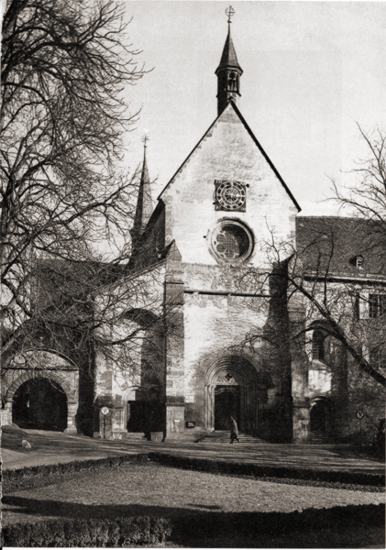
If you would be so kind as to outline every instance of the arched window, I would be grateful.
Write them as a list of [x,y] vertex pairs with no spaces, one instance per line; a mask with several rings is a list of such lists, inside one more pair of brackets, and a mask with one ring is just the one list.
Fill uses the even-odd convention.
[[325,335],[322,331],[317,329],[313,331],[312,342],[312,359],[319,360],[323,361],[325,358]]

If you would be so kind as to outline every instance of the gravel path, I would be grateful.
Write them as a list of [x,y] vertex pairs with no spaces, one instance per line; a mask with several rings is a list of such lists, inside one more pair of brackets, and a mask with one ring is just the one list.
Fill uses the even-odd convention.
[[[384,465],[383,461],[359,455],[346,447],[336,447],[329,445],[313,445],[273,444],[261,442],[232,445],[211,440],[195,443],[184,441],[149,442],[141,440],[110,441],[95,439],[83,436],[34,430],[20,430],[5,426],[2,438],[2,451],[3,469],[12,469],[47,464],[55,464],[88,459],[141,454],[151,452],[158,452],[191,458],[219,460],[236,463],[247,463],[272,466],[281,466],[317,470],[360,472],[384,474]],[[28,439],[32,445],[32,451],[22,451],[21,442],[23,437]]]

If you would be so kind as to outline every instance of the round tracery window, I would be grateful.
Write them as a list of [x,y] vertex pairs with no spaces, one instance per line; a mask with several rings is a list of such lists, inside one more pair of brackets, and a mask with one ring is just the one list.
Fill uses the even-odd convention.
[[233,221],[222,221],[214,231],[212,235],[212,249],[216,257],[221,260],[228,262],[237,261],[242,261],[248,258],[252,252],[253,244],[252,234],[240,223]]

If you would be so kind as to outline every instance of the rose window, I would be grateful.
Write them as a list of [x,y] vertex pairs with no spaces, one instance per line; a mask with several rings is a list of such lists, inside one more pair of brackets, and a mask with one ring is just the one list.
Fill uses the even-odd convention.
[[212,249],[216,257],[221,260],[228,262],[244,260],[249,257],[252,251],[253,241],[250,232],[240,223],[232,221],[224,221],[217,227],[212,236]]

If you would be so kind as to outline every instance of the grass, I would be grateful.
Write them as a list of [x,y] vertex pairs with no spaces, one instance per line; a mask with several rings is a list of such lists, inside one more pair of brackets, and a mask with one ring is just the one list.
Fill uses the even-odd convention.
[[326,487],[287,485],[253,479],[184,470],[150,464],[132,464],[111,470],[79,476],[73,479],[44,487],[16,492],[4,496],[3,519],[4,523],[39,517],[114,517],[118,512],[122,515],[132,512],[136,509],[161,509],[172,514],[176,512],[202,511],[241,512],[284,512],[299,511],[309,508],[329,508],[337,506],[384,503],[384,494],[371,492],[342,489],[332,490]]
[[372,487],[376,490],[384,490],[385,480],[384,472],[355,471],[352,467],[347,470],[340,469],[335,471],[325,466],[324,469],[300,466],[296,464],[288,465],[282,463],[270,464],[258,464],[247,462],[231,460],[224,460],[218,456],[214,458],[182,456],[163,452],[150,452],[147,457],[161,464],[186,469],[241,476],[250,476],[267,480],[272,479],[276,482],[281,480],[308,485],[313,485],[327,484],[334,487],[337,483],[341,487],[350,488],[356,486],[361,490],[364,486]]
[[[384,503],[384,494],[375,492],[308,486],[288,485],[254,479],[185,470],[149,463],[123,466],[116,469],[90,474],[78,474],[76,478],[44,487],[15,492],[3,496],[3,522],[5,526],[23,523],[32,523],[59,518],[109,518],[137,516],[164,517],[181,528],[174,530],[175,542],[182,546],[221,547],[233,546],[254,547],[354,547],[383,545],[383,529],[376,525],[371,526],[355,525],[348,529],[334,523],[330,527],[331,519],[353,506]],[[326,524],[324,529],[296,530],[290,533],[280,533],[279,523],[285,518],[302,518],[296,512],[314,513],[309,509],[315,509]],[[253,532],[256,526],[273,523],[271,512],[275,517],[273,531]]]

